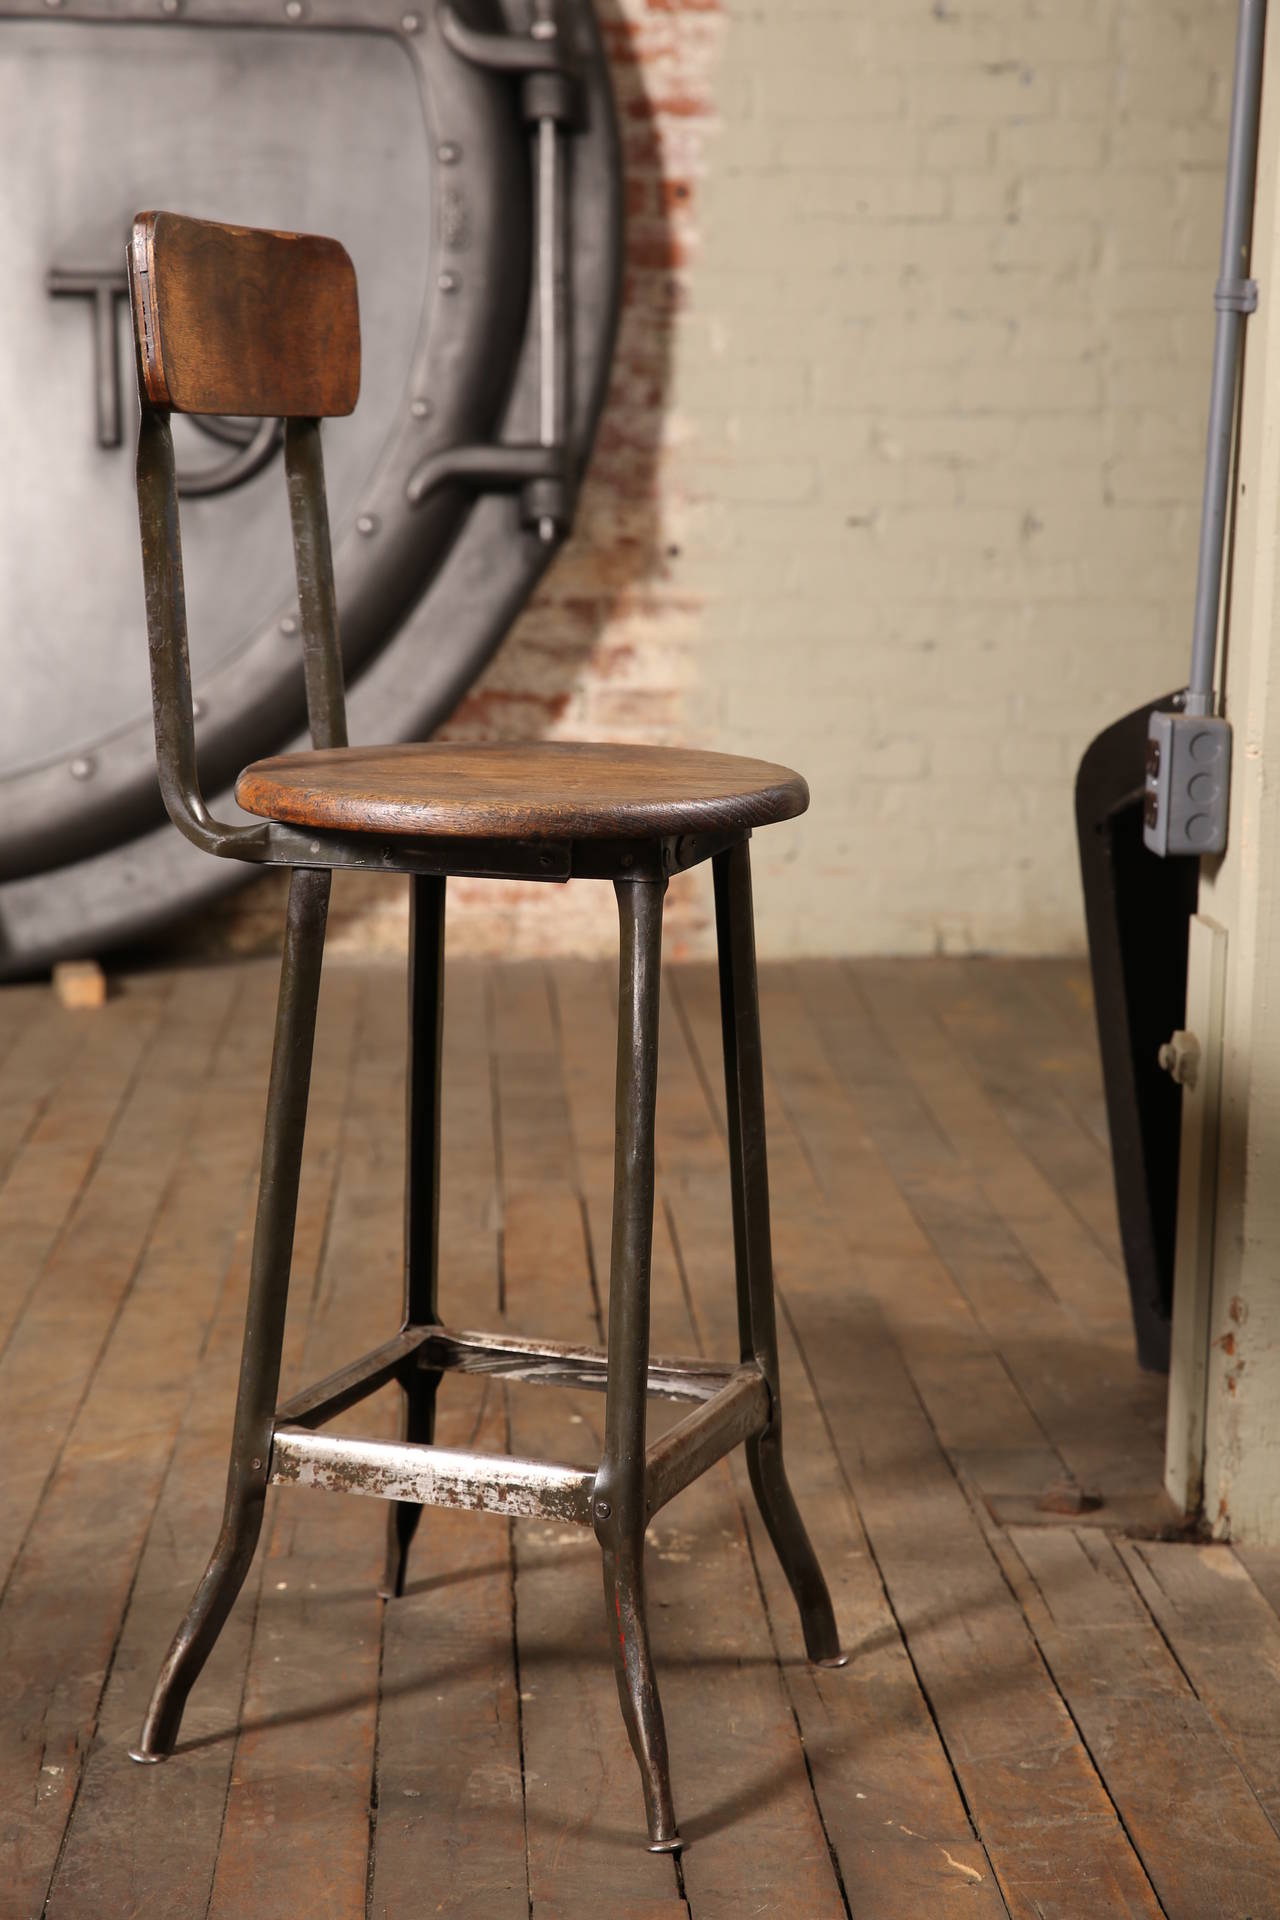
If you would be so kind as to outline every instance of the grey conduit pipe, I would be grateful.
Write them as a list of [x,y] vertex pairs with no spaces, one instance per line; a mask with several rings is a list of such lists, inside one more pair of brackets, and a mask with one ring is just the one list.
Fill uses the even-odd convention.
[[1213,295],[1217,311],[1190,675],[1186,711],[1196,716],[1214,712],[1213,684],[1225,534],[1235,426],[1237,374],[1245,315],[1257,307],[1257,287],[1248,274],[1255,192],[1266,0],[1240,0],[1219,281]]
[[1190,672],[1181,712],[1156,711],[1150,715],[1144,793],[1144,844],[1156,855],[1221,853],[1226,843],[1231,744],[1229,723],[1215,714],[1214,680],[1228,505],[1236,433],[1238,377],[1244,318],[1256,309],[1259,289],[1248,273],[1255,195],[1267,0],[1240,0],[1238,19],[1219,280],[1214,293],[1216,319]]

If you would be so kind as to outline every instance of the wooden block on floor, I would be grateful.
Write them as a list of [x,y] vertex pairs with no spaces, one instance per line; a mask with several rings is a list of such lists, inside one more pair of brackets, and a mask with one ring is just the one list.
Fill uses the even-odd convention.
[[52,984],[55,995],[63,1007],[73,1010],[93,1010],[104,1006],[109,995],[107,979],[100,965],[94,960],[58,962],[52,970]]

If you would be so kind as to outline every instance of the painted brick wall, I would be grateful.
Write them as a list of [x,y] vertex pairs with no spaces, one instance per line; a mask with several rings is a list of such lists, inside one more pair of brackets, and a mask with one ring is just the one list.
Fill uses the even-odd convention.
[[[626,303],[612,390],[574,539],[450,730],[454,735],[677,740],[791,760],[811,779],[811,815],[756,837],[761,951],[1069,951],[1083,939],[1071,809],[1075,763],[1097,729],[1186,673],[1235,0],[601,0],[626,149],[630,219]],[[457,884],[451,936],[461,951],[609,950],[615,937],[607,888],[507,889]],[[334,927],[341,944],[376,948],[402,939],[402,893],[357,882],[339,886]],[[710,886],[695,875],[668,896],[672,952],[708,950]],[[202,935],[258,945],[279,920],[270,886],[204,923]]]

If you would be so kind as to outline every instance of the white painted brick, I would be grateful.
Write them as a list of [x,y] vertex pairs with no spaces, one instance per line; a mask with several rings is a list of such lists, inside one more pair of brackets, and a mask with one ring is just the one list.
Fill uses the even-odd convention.
[[943,171],[986,168],[990,165],[995,143],[994,127],[984,122],[953,123],[947,122],[922,129],[923,163],[926,167]]
[[[640,61],[616,70],[635,206],[628,294],[611,397],[572,541],[454,724],[458,733],[681,740],[792,761],[811,779],[812,813],[754,838],[760,952],[1063,950],[1083,941],[1071,795],[1078,757],[1098,729],[1186,673],[1236,0],[744,0],[682,8],[613,0],[603,23]],[[468,881],[451,890],[451,951],[614,951],[617,925],[608,888],[495,888]],[[334,901],[340,949],[402,943],[404,891],[351,884]],[[668,951],[709,953],[713,922],[704,875],[669,891]],[[242,943],[270,916],[243,908]]]
[[[1058,169],[1091,169],[1100,171],[1105,167],[1112,135],[1103,124],[1091,119],[1064,119],[1033,123],[1015,123],[996,127],[996,151],[999,163],[1030,172]],[[1138,151],[1149,159],[1151,146],[1139,146]]]

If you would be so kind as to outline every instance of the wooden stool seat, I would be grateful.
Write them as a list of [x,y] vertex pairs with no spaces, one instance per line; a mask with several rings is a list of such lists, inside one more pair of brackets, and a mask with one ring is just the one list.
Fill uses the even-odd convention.
[[800,775],[779,764],[709,751],[559,742],[459,743],[440,742],[298,752],[256,762],[240,773],[235,797],[247,812],[298,827],[395,835],[573,840],[737,831],[795,817],[808,806],[808,788]]

